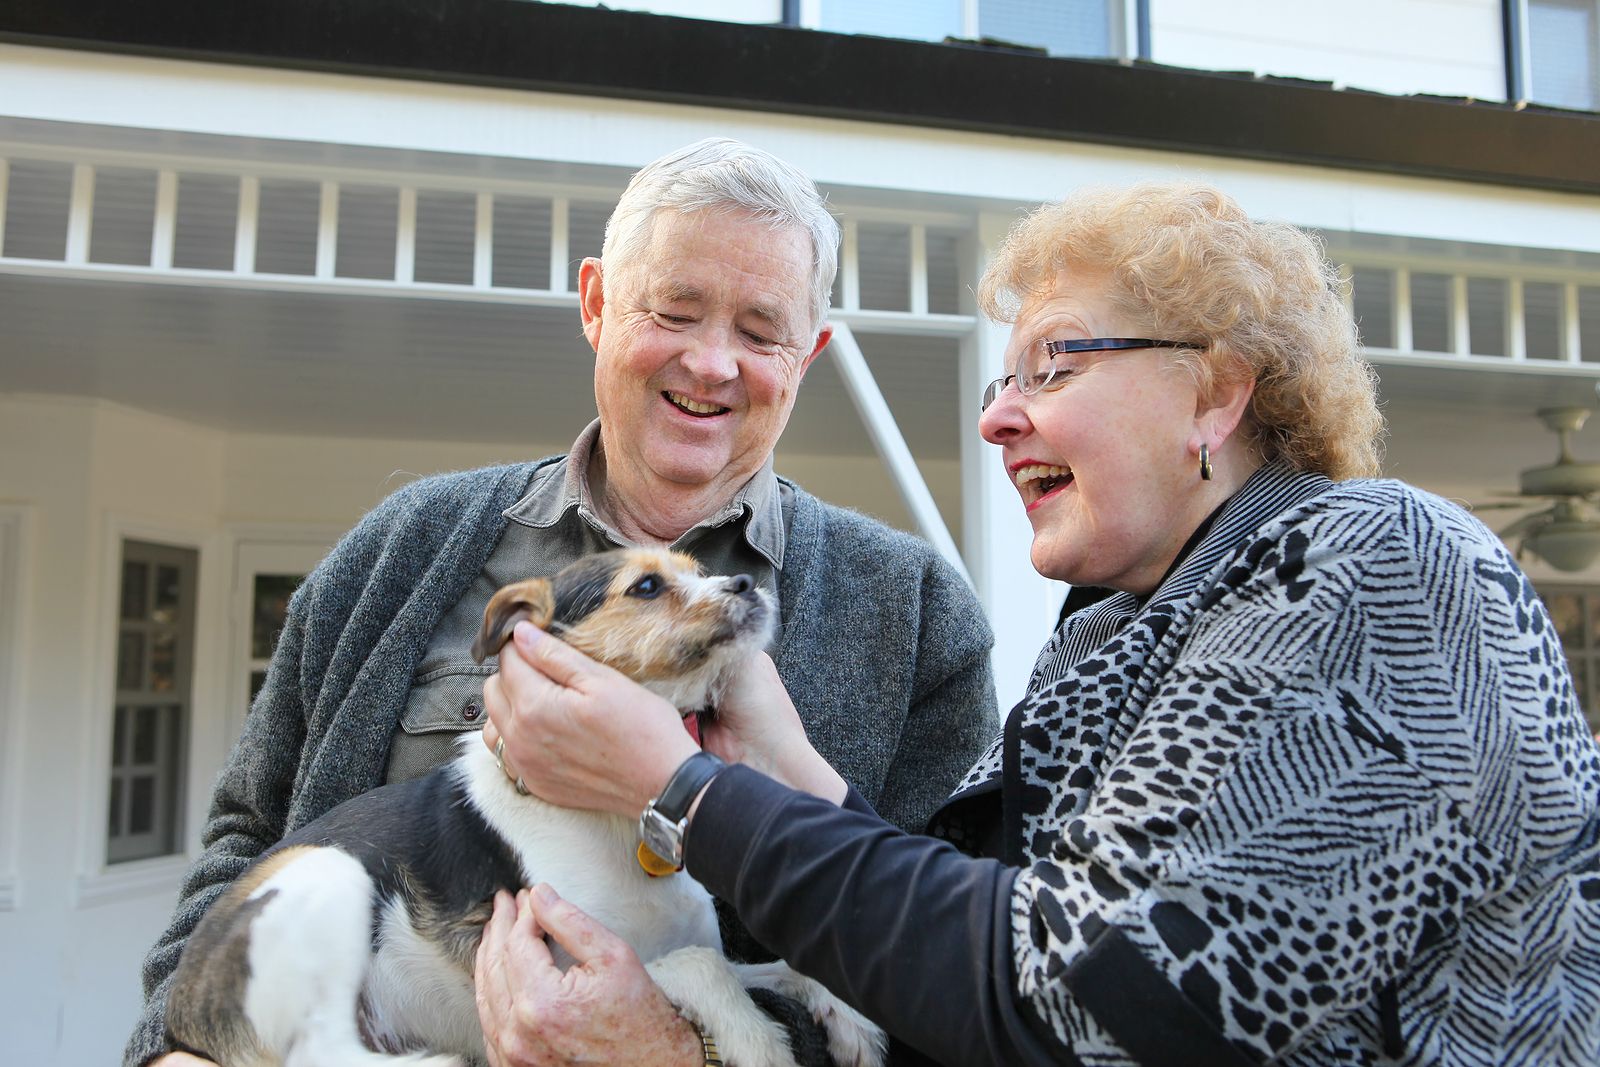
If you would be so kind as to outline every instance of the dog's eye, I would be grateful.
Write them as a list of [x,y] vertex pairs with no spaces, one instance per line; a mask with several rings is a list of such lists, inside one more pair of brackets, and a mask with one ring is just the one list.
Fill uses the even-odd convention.
[[627,591],[626,595],[646,599],[651,599],[657,596],[663,589],[663,582],[657,574],[649,574],[636,581]]

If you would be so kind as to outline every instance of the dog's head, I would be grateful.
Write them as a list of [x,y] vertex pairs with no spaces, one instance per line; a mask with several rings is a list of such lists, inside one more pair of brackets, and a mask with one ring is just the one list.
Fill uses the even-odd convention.
[[712,704],[725,669],[743,655],[763,647],[771,637],[775,615],[770,597],[747,576],[705,576],[691,556],[664,550],[620,549],[584,558],[550,577],[527,580],[503,587],[491,599],[471,653],[479,664],[500,650],[518,621],[529,620],[595,659],[623,673],[686,710]]

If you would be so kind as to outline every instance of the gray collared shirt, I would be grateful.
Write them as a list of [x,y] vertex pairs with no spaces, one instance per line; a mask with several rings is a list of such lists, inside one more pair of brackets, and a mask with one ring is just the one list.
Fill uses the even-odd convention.
[[[483,726],[482,682],[495,668],[495,663],[475,664],[469,652],[491,595],[504,585],[530,577],[552,574],[584,556],[632,544],[600,517],[590,489],[605,477],[597,420],[581,433],[567,456],[538,469],[523,497],[503,513],[509,521],[489,559],[457,603],[442,616],[416,669],[406,707],[391,743],[386,779],[389,783],[417,777],[452,755],[452,745],[462,732]],[[776,478],[771,457],[725,506],[683,534],[671,547],[694,556],[708,573],[749,575],[776,600],[792,500],[788,489]]]

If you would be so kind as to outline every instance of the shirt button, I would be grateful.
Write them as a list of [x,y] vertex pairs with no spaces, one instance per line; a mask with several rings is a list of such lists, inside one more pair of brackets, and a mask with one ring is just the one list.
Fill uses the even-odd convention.
[[479,716],[482,710],[481,704],[475,700],[470,700],[462,706],[462,715],[465,720],[470,722],[476,720]]

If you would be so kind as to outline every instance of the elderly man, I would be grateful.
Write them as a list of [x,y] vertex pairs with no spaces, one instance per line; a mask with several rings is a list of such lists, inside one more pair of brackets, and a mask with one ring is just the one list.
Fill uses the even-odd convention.
[[186,878],[174,920],[145,962],[146,1011],[126,1051],[127,1064],[198,1062],[168,1047],[163,1028],[165,993],[182,947],[200,916],[247,863],[287,833],[368,788],[420,774],[450,754],[454,736],[483,725],[481,688],[489,669],[474,665],[468,650],[490,593],[510,580],[554,571],[581,556],[621,545],[669,545],[694,555],[712,572],[749,574],[777,598],[781,625],[770,652],[817,748],[888,819],[917,830],[998,730],[988,653],[992,639],[976,600],[960,578],[923,542],[821,501],[773,473],[772,456],[806,369],[830,340],[826,320],[839,232],[810,179],[766,152],[714,138],[663,156],[634,176],[608,223],[602,257],[584,261],[579,278],[584,334],[596,352],[595,392],[599,415],[562,458],[423,479],[391,495],[343,539],[297,591],[267,679],[217,787],[200,857]]

